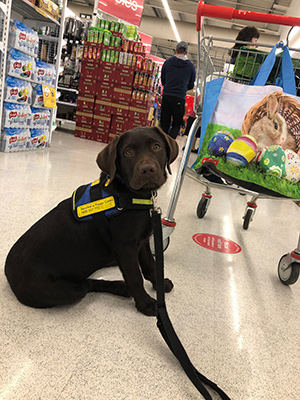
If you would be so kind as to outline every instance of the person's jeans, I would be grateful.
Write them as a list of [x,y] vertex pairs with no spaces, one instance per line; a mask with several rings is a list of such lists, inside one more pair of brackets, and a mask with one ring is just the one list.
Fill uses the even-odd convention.
[[183,119],[185,111],[185,99],[167,95],[162,96],[161,112],[160,125],[163,131],[175,140],[179,132],[180,128],[183,123]]

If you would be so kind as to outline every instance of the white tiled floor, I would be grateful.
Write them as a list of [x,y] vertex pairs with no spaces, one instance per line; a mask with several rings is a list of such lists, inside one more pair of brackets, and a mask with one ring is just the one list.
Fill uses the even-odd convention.
[[[300,348],[299,344],[300,316],[300,280],[290,288],[281,284],[277,275],[277,265],[280,257],[296,247],[300,228],[300,209],[292,201],[274,200],[260,200],[254,220],[247,231],[242,229],[242,217],[247,199],[234,191],[215,189],[212,203],[204,219],[198,219],[195,212],[203,187],[189,178],[185,178],[175,214],[177,225],[165,256],[166,275],[174,282],[175,288],[166,298],[169,314],[177,333],[196,368],[219,385],[234,400],[300,400]],[[78,304],[66,308],[39,310],[22,306],[13,295],[2,272],[0,279],[0,306],[1,312],[0,335],[0,400],[7,400],[171,400],[194,400],[201,398],[162,339],[156,325],[156,320],[137,313],[132,300],[105,294],[91,293]],[[0,153],[0,176],[1,198],[0,216],[1,230],[0,260],[2,271],[7,253],[18,237],[38,219],[62,199],[70,196],[75,188],[98,177],[99,171],[94,159],[104,145],[75,138],[71,134],[55,132],[51,148],[45,150],[10,154]],[[197,245],[191,238],[196,233],[211,233],[228,238],[238,243],[243,248],[239,254],[230,255],[211,251]],[[166,214],[178,165],[182,156],[181,152],[173,167],[173,174],[159,193],[159,203]],[[101,276],[112,278],[121,276],[116,268],[101,270]],[[153,290],[146,284],[147,289],[154,296]]]

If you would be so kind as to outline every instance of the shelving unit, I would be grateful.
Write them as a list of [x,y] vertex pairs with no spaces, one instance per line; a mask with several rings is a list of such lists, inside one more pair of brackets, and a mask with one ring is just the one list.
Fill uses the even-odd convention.
[[49,15],[39,8],[27,0],[12,0],[12,9],[22,16],[24,18],[22,19],[27,19],[34,20],[46,23],[52,23],[56,24],[60,26],[61,22],[56,20],[56,19]]
[[64,45],[62,50],[61,67],[58,85],[58,91],[60,92],[60,96],[57,102],[58,107],[57,112],[57,116],[58,126],[62,127],[66,129],[74,130],[77,103],[77,99],[79,84],[79,80],[81,69],[81,62],[83,54],[83,46],[87,33],[91,21],[81,19],[77,17],[70,17],[66,19],[64,29]]
[[79,90],[70,88],[58,86],[58,90],[62,90],[72,92],[76,92],[74,93],[78,94],[78,91]]
[[57,103],[58,104],[64,105],[72,107],[77,107],[77,103],[72,103],[61,101],[58,100]]
[[[0,114],[2,117],[3,109],[4,88],[7,58],[9,29],[10,20],[16,19],[28,26],[37,30],[39,27],[46,26],[47,28],[52,27],[55,32],[54,35],[39,35],[39,50],[38,59],[55,65],[56,73],[56,79],[54,87],[57,91],[57,86],[59,71],[59,64],[58,59],[61,55],[63,35],[63,29],[65,17],[65,10],[67,6],[67,0],[63,0],[63,3],[59,20],[56,20],[53,16],[49,15],[43,10],[33,4],[28,0],[0,0],[0,87]],[[56,127],[54,123],[56,115],[56,109],[51,109],[51,115],[49,133],[49,145],[51,141],[52,130]],[[2,118],[0,118],[0,133],[2,129]]]
[[11,10],[11,0],[0,0],[0,11],[1,15],[0,22],[0,134],[1,132],[2,117],[3,109],[4,83],[5,76],[5,72],[7,53],[7,45],[8,39],[9,25]]

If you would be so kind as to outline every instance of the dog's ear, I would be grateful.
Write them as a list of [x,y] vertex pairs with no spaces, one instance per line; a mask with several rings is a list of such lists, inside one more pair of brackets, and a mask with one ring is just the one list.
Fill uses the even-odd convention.
[[114,179],[116,171],[117,148],[117,146],[119,141],[119,137],[115,137],[112,142],[107,145],[98,155],[96,161],[100,169],[104,172],[109,175],[111,181]]
[[173,138],[168,135],[159,127],[155,127],[155,128],[159,134],[163,137],[166,143],[167,147],[168,159],[167,168],[169,173],[171,174],[170,164],[177,158],[179,150],[177,142]]

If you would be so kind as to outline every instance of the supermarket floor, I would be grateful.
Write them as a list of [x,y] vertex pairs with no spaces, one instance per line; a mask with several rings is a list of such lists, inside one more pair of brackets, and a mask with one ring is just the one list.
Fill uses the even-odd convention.
[[[55,131],[50,149],[12,154],[0,153],[0,172],[1,202],[0,213],[1,235],[0,258],[0,306],[1,310],[0,337],[1,360],[0,367],[0,400],[7,400],[171,400],[194,400],[202,398],[188,379],[160,336],[154,317],[147,317],[136,311],[132,300],[96,293],[89,294],[80,303],[68,307],[48,309],[32,309],[20,304],[11,292],[3,272],[5,258],[10,248],[20,235],[38,219],[62,199],[70,196],[74,189],[97,178],[99,171],[95,161],[97,153],[103,148],[102,144],[75,138],[70,134]],[[202,192],[202,186],[189,178],[185,178],[175,213],[177,226],[171,237],[170,245],[165,254],[165,273],[175,284],[174,290],[166,296],[168,311],[176,331],[197,369],[216,383],[234,400],[300,400],[300,348],[299,344],[300,312],[300,280],[289,288],[280,283],[277,274],[278,259],[296,247],[300,228],[300,209],[292,201],[274,200],[260,200],[255,217],[248,230],[242,230],[242,218],[247,198],[234,191],[215,189],[212,203],[204,219],[198,219],[195,211]],[[241,252],[234,254],[220,253],[200,246],[191,238],[198,233],[216,234],[236,242],[241,248]],[[178,165],[182,156],[182,150],[177,160],[172,166],[173,174],[159,193],[159,204],[166,214]],[[121,276],[116,267],[103,270],[96,275],[114,279]],[[154,292],[146,282],[146,289],[155,297]],[[180,150],[184,139],[179,138]]]

